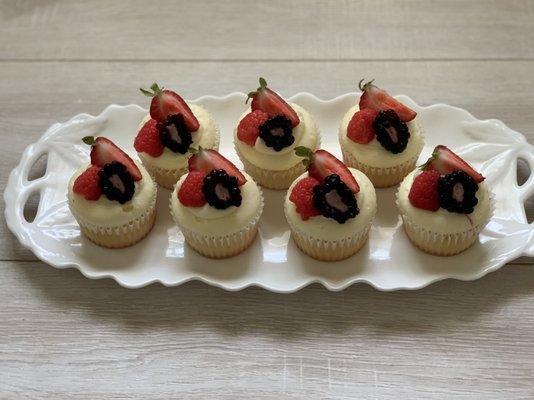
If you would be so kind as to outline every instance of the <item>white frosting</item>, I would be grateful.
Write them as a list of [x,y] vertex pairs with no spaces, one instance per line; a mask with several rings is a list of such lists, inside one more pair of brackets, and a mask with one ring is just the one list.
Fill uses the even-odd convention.
[[408,174],[399,187],[397,195],[397,204],[401,213],[409,217],[411,221],[425,229],[435,232],[445,234],[450,234],[463,232],[477,225],[485,223],[491,210],[490,205],[490,194],[485,182],[479,183],[479,189],[476,193],[478,203],[471,214],[462,214],[450,212],[442,208],[434,212],[417,208],[412,205],[409,200],[409,194],[414,178],[423,171],[417,169]]
[[[191,147],[197,148],[200,146],[207,149],[215,148],[218,138],[217,128],[209,113],[202,107],[198,105],[188,103],[191,110],[197,119],[200,125],[199,129],[191,134],[193,140]],[[140,152],[139,155],[143,162],[147,162],[152,166],[167,170],[173,170],[186,168],[188,159],[192,155],[188,153],[184,154],[176,153],[164,146],[163,153],[158,157],[154,157],[144,152]],[[149,113],[141,122],[139,126],[139,131],[147,121],[151,119]]]
[[140,217],[147,211],[155,196],[156,192],[156,186],[145,168],[141,165],[136,163],[142,174],[142,180],[135,182],[135,190],[133,198],[124,204],[114,201],[109,200],[103,193],[97,201],[87,200],[81,195],[74,193],[73,188],[74,183],[77,177],[83,173],[90,165],[83,165],[72,176],[68,186],[68,196],[69,206],[73,212],[89,224],[105,227],[110,227],[124,225]]
[[348,220],[343,225],[332,219],[320,215],[312,217],[307,220],[303,220],[298,212],[297,213],[295,204],[288,199],[297,182],[308,175],[307,172],[295,180],[288,190],[285,200],[285,208],[286,216],[296,228],[316,238],[327,240],[340,240],[354,236],[365,229],[374,218],[377,210],[376,193],[373,185],[366,175],[357,169],[348,168],[359,184],[360,190],[356,197],[358,207],[360,211],[357,216]]
[[[319,137],[317,127],[311,116],[305,109],[298,105],[293,103],[289,103],[298,115],[300,122],[297,126],[293,128],[293,134],[295,138],[294,143],[278,152],[269,147],[267,147],[261,138],[257,139],[254,147],[243,142],[237,138],[237,126],[234,132],[234,142],[236,147],[243,157],[251,163],[263,169],[269,170],[280,171],[289,169],[302,161],[302,158],[294,155],[294,148],[298,146],[305,146],[315,151],[319,143]],[[240,117],[240,121],[251,111],[250,108]]]
[[246,227],[260,211],[263,203],[261,191],[250,176],[243,172],[247,181],[241,188],[242,204],[238,207],[233,206],[223,210],[218,210],[208,204],[201,207],[189,207],[182,205],[178,198],[177,194],[181,186],[187,175],[182,176],[177,183],[171,196],[171,211],[179,224],[186,228],[205,235],[210,235],[219,236],[234,233]]
[[407,146],[403,152],[395,154],[388,151],[379,143],[375,136],[368,144],[360,144],[355,142],[347,137],[347,127],[354,114],[359,110],[359,106],[356,105],[349,109],[343,118],[339,132],[339,138],[342,149],[351,153],[358,161],[371,167],[386,168],[394,167],[410,161],[419,156],[424,144],[422,133],[416,118],[407,123],[410,133],[410,137]]

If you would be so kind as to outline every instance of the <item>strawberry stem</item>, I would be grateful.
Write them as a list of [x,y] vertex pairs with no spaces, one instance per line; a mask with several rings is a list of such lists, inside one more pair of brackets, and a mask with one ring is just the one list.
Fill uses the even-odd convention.
[[261,78],[260,76],[259,81],[260,86],[254,91],[248,93],[247,98],[245,104],[247,104],[249,100],[254,98],[257,94],[266,88],[267,88],[267,84],[266,80],[262,77]]
[[82,141],[86,144],[91,146],[95,144],[95,138],[92,136],[86,136],[82,138]]
[[164,88],[162,87],[160,88],[158,84],[154,82],[150,87],[150,88],[152,91],[147,90],[143,88],[140,88],[140,90],[145,96],[150,97],[154,97],[160,94]]
[[366,83],[363,82],[365,82],[365,78],[360,80],[358,86],[361,91],[364,92],[373,85],[374,79],[371,80]]
[[315,155],[313,151],[310,149],[304,146],[298,146],[294,148],[294,150],[296,155],[303,158],[302,162],[306,168],[312,163]]

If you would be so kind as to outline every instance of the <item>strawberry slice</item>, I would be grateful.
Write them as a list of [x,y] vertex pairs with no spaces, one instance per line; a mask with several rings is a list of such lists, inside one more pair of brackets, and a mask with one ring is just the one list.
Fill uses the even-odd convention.
[[228,174],[237,178],[239,186],[245,184],[247,180],[238,168],[234,164],[219,153],[217,151],[209,149],[204,149],[200,146],[197,152],[189,158],[188,163],[189,171],[199,171],[207,174],[211,172],[212,170],[221,169],[225,170]]
[[345,164],[327,151],[322,149],[318,150],[314,153],[309,149],[303,146],[297,146],[295,149],[295,154],[305,158],[304,162],[308,167],[308,172],[310,176],[321,182],[330,175],[337,174],[344,183],[351,189],[353,193],[357,194],[360,190],[359,186],[356,180]]
[[136,182],[142,179],[142,175],[139,169],[131,158],[111,141],[104,137],[99,137],[95,138],[91,136],[87,136],[82,139],[84,143],[92,146],[90,156],[91,160],[91,164],[98,167],[102,167],[113,161],[118,161],[126,167]]
[[249,93],[247,100],[252,99],[251,108],[252,111],[259,110],[266,112],[271,118],[281,114],[286,116],[291,122],[292,127],[297,126],[300,122],[298,115],[292,107],[275,92],[268,88],[266,80],[260,77],[259,80],[260,85],[257,90]]
[[435,148],[430,158],[422,167],[423,170],[436,170],[443,174],[448,174],[458,170],[462,171],[469,175],[476,183],[480,183],[485,180],[484,176],[475,170],[464,160],[444,145],[437,145]]
[[374,79],[364,84],[363,78],[359,83],[359,87],[362,92],[359,103],[359,108],[364,109],[369,108],[378,111],[385,111],[392,108],[403,122],[408,122],[412,120],[416,117],[417,113],[394,98],[384,90],[379,88],[373,84]]
[[165,120],[170,114],[182,114],[187,128],[190,132],[195,132],[199,129],[200,125],[197,119],[183,98],[173,91],[162,88],[159,87],[157,83],[153,83],[150,88],[152,91],[147,90],[140,88],[141,92],[152,99],[150,107],[150,114],[152,118],[160,122]]

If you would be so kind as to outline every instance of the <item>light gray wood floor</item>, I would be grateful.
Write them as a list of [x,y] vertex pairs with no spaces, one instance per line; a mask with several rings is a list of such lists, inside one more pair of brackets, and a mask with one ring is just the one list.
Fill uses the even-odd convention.
[[[534,399],[534,259],[523,258],[475,282],[445,281],[416,292],[382,293],[362,284],[334,294],[315,284],[292,295],[276,295],[254,287],[234,294],[194,282],[172,289],[154,285],[138,290],[127,290],[108,280],[90,281],[74,270],[57,270],[37,261],[32,253],[21,247],[2,221],[0,225],[0,399],[199,398],[254,399],[258,398],[407,399]],[[0,186],[2,190],[23,149],[38,138],[50,124],[83,112],[97,114],[109,103],[145,103],[136,89],[155,80],[178,89],[186,98],[250,90],[259,75],[267,76],[284,96],[305,90],[327,99],[355,89],[359,77],[375,77],[393,93],[407,93],[422,105],[443,102],[466,108],[479,118],[497,118],[534,141],[534,0],[504,1],[279,1],[130,1],[0,0]],[[525,205],[530,221],[534,216],[534,200]],[[523,165],[518,174],[524,179],[529,170]]]

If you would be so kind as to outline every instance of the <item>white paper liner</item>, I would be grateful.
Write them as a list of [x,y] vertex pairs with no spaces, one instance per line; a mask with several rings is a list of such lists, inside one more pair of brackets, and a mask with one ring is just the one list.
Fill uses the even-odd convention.
[[194,231],[184,227],[174,213],[172,206],[172,197],[175,193],[174,189],[169,202],[170,212],[176,224],[180,229],[183,234],[186,241],[192,248],[202,255],[211,258],[226,258],[234,256],[240,253],[249,247],[252,243],[257,233],[257,226],[264,207],[264,200],[261,188],[258,187],[260,199],[260,203],[257,212],[244,228],[236,232],[219,235],[206,234],[201,232]]
[[494,213],[495,207],[495,201],[493,193],[489,190],[489,210],[486,219],[480,223],[462,232],[454,233],[442,233],[433,231],[430,227],[424,227],[415,223],[407,214],[403,213],[399,203],[397,190],[396,199],[397,207],[402,218],[405,231],[409,239],[415,246],[424,251],[431,254],[441,256],[451,256],[463,252],[475,243],[479,234],[491,219]]

